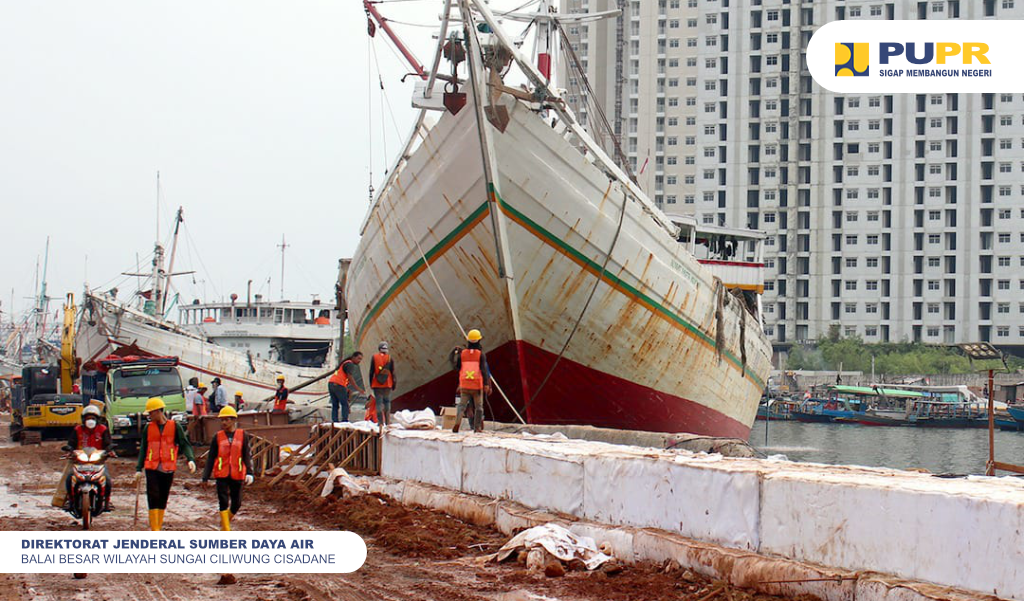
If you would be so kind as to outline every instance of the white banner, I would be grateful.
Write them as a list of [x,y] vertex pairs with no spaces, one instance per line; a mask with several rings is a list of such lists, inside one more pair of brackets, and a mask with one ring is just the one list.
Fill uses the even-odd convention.
[[0,532],[0,572],[8,573],[350,573],[360,568],[366,557],[366,544],[353,532],[295,532],[273,531],[247,532],[124,532],[102,531],[36,532]]
[[1021,62],[1024,52],[1024,20],[955,20],[941,21],[893,20],[844,20],[827,23],[817,30],[808,44],[807,55],[808,67],[814,80],[825,89],[839,93],[1007,93],[1024,91],[1024,67]]

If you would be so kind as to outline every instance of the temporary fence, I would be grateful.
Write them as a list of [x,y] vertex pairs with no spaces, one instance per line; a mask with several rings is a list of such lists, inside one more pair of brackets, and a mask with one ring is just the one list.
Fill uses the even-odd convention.
[[298,447],[280,464],[281,472],[270,481],[270,486],[274,486],[286,478],[299,487],[310,492],[317,492],[323,484],[314,484],[323,472],[329,473],[337,468],[342,468],[354,475],[376,475],[380,474],[381,452],[381,439],[378,430],[347,425],[321,424],[313,427],[310,437]]

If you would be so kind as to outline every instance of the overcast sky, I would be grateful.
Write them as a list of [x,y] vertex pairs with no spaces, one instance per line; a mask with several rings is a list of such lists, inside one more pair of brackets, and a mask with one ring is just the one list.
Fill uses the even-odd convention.
[[[412,84],[398,81],[407,70],[379,34],[373,43],[395,119],[381,103],[360,0],[162,0],[0,0],[0,304],[6,322],[13,288],[18,311],[30,307],[37,262],[50,235],[49,294],[56,297],[90,286],[108,286],[141,257],[145,272],[156,234],[156,172],[161,177],[160,234],[166,242],[175,208],[183,206],[186,233],[181,236],[175,270],[197,270],[196,274],[175,279],[186,303],[197,297],[213,301],[234,292],[244,298],[249,278],[255,291],[279,298],[280,239],[287,237],[285,295],[291,299],[332,298],[338,258],[352,255],[367,206],[370,163],[377,186],[415,117],[409,103]],[[379,10],[399,21],[437,24],[441,0],[414,0],[382,3]],[[432,53],[431,29],[396,24],[423,63]],[[125,293],[135,289],[134,282],[121,284]]]

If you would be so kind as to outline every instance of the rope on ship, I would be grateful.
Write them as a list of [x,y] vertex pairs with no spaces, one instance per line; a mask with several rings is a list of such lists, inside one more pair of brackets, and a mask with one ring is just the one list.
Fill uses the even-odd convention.
[[[404,214],[400,216],[401,221],[397,223],[400,229],[404,230],[404,234],[413,241],[427,270],[450,314],[460,331],[464,340],[466,336],[466,331],[456,314],[443,289],[440,285],[432,269],[430,261],[427,258],[420,245],[417,237],[410,235],[409,229],[403,228],[401,222],[405,222],[406,227],[409,225],[406,217]],[[491,379],[500,394],[521,424],[526,424],[525,420],[516,409],[497,381],[492,374]]]
[[716,327],[715,336],[715,349],[720,363],[722,359],[723,349],[725,345],[724,318],[724,309],[728,302],[725,293],[724,285],[721,279],[715,275],[713,293],[715,297],[715,308],[714,315]]
[[[525,406],[524,411],[535,401],[557,367],[569,345],[586,313],[600,283],[607,272],[607,267],[620,236],[629,199],[627,192],[623,188],[623,200],[617,227],[610,247],[606,254],[600,273],[596,277],[594,284],[580,313],[552,366]],[[606,198],[610,193],[613,181],[609,181],[609,187],[606,191]]]

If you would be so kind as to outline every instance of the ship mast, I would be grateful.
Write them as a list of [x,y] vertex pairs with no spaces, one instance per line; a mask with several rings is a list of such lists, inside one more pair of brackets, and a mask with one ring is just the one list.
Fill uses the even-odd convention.
[[[172,242],[168,271],[166,275],[166,289],[170,289],[170,276],[175,275],[173,272],[180,226],[183,221],[183,208],[179,207],[175,217],[174,232]],[[168,295],[165,293],[158,305],[160,315],[163,316],[166,309],[166,299]]]

